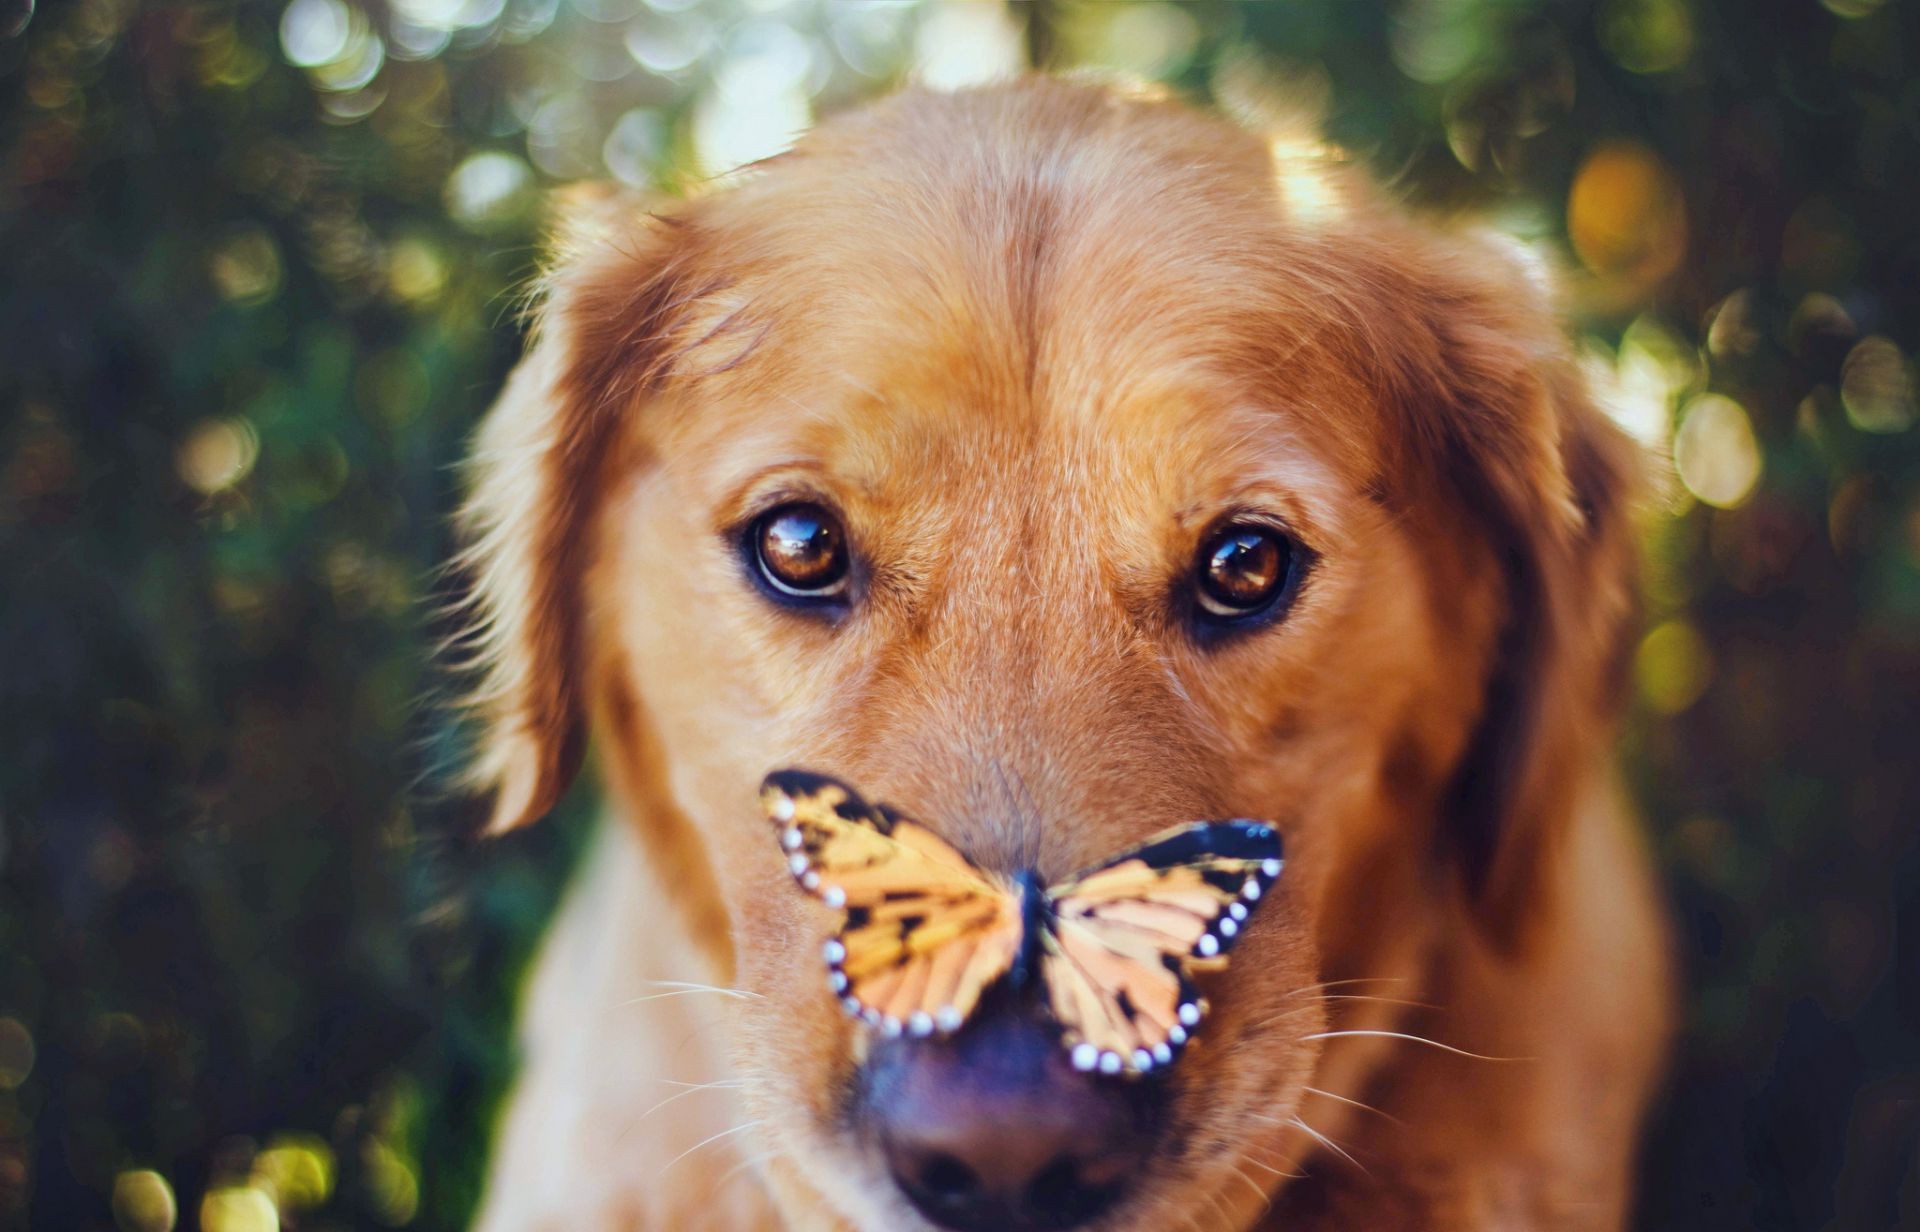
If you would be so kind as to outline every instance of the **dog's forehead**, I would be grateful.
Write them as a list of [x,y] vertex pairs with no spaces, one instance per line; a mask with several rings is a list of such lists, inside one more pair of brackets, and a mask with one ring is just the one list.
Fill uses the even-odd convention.
[[[891,498],[973,500],[1022,476],[1063,510],[1077,493],[1111,507],[1203,509],[1264,478],[1274,488],[1361,491],[1375,468],[1360,421],[1371,412],[1339,339],[1335,298],[1287,249],[1302,240],[1268,162],[1236,135],[1231,158],[1195,161],[1184,125],[1213,123],[1144,112],[1113,128],[1099,116],[959,116],[898,114],[848,135],[833,126],[738,191],[711,200],[700,224],[723,291],[690,309],[684,336],[704,340],[680,370],[717,373],[690,424],[713,445],[716,473],[747,474],[785,458],[827,459],[846,482]],[[1312,237],[1323,265],[1334,246],[1323,233]],[[935,143],[927,125],[959,126]]]
[[[1147,551],[1167,534],[1197,534],[1204,524],[1236,508],[1275,512],[1325,546],[1338,540],[1344,505],[1363,487],[1366,459],[1341,451],[1342,437],[1324,427],[1333,414],[1299,360],[1283,382],[1262,371],[1250,377],[1208,352],[1208,338],[1177,321],[1167,331],[1181,335],[1152,350],[1115,344],[1100,311],[1036,338],[1014,338],[1023,322],[978,312],[960,321],[917,310],[877,314],[864,302],[844,320],[831,296],[802,324],[783,317],[765,335],[766,352],[728,373],[676,421],[698,444],[674,443],[659,454],[704,471],[703,486],[733,517],[785,488],[799,471],[858,516],[906,525],[915,515],[949,522],[961,511],[973,525],[1020,522],[1021,534],[1083,534],[1091,521]],[[1037,343],[1041,354],[1028,363],[1022,349]]]

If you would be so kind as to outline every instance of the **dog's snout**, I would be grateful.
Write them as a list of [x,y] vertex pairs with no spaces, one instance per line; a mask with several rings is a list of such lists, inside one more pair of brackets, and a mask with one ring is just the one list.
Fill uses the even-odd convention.
[[1146,1156],[1157,1120],[1159,1083],[1109,1080],[1074,1072],[1052,1032],[1023,1015],[1008,1011],[978,1016],[958,1037],[946,1042],[891,1041],[876,1048],[865,1066],[863,1110],[868,1129],[894,1181],[913,1206],[935,1224],[960,1231],[1029,1232],[1077,1227],[1114,1205]]

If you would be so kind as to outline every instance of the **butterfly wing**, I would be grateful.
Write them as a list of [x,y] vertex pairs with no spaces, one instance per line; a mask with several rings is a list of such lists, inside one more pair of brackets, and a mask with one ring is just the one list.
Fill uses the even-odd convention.
[[1250,914],[1283,868],[1281,837],[1268,825],[1244,821],[1190,823],[1164,832],[1109,862],[1048,889],[1051,925],[1041,939],[1041,964],[1052,1011],[1063,1027],[1075,1067],[1111,1074],[1138,1074],[1171,1062],[1209,1008],[1192,983],[1194,972],[1219,968]]
[[953,1032],[968,1018],[984,990],[1010,968],[1020,949],[1022,924],[1017,894],[986,875],[932,831],[881,806],[871,805],[838,780],[804,771],[788,770],[769,775],[762,787],[762,805],[777,830],[792,873],[802,889],[846,914],[844,926],[825,946],[830,985],[848,1010],[890,1035]]

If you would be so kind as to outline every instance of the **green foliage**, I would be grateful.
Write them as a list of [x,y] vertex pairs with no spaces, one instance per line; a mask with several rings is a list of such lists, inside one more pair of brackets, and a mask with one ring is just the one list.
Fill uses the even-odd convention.
[[473,842],[474,810],[439,788],[460,744],[430,661],[461,445],[519,346],[515,308],[534,263],[537,204],[546,184],[595,175],[670,189],[776,148],[791,129],[919,71],[947,84],[1022,61],[1126,70],[1259,123],[1303,115],[1426,207],[1476,210],[1567,276],[1570,306],[1609,408],[1679,470],[1673,497],[1648,527],[1650,632],[1638,655],[1629,763],[1677,904],[1690,991],[1682,1055],[1648,1155],[1644,1227],[1877,1228],[1920,1217],[1913,1145],[1920,1118],[1915,739],[1920,711],[1920,465],[1912,352],[1920,333],[1920,49],[1913,10],[1895,0],[1295,0],[1282,4],[903,4],[629,0],[185,0],[0,0],[0,798],[0,1226],[83,1229],[255,1226],[263,1199],[286,1228],[463,1227],[480,1183],[491,1120],[512,1068],[509,1020],[516,984],[584,833],[590,786],[552,824],[493,845]]

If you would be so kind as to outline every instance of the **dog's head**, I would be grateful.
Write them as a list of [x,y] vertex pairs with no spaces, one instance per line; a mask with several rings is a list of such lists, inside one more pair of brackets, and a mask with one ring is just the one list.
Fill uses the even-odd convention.
[[[592,730],[602,765],[674,889],[672,910],[717,974],[749,991],[734,1048],[787,1202],[820,1203],[865,1228],[915,1227],[914,1205],[949,1226],[1164,1226],[1256,1178],[1321,1059],[1322,981],[1414,951],[1441,928],[1478,928],[1496,946],[1524,946],[1541,862],[1604,729],[1628,595],[1625,447],[1583,400],[1543,295],[1509,252],[1421,227],[1376,204],[1352,170],[1321,153],[1269,144],[1176,107],[1053,82],[950,96],[909,95],[836,121],[731,187],[654,215],[616,197],[579,205],[562,242],[532,349],[482,434],[471,517],[488,677],[482,770],[505,828],[540,814],[564,787]],[[953,1042],[873,1045],[828,991],[818,956],[831,917],[792,890],[754,799],[766,771],[795,763],[830,771],[925,822],[982,867],[1058,878],[1176,821],[1267,818],[1284,832],[1290,866],[1210,995],[1217,1009],[1201,1042],[1161,1079],[1128,1083],[1074,1072],[1026,1005],[990,1002]]]

